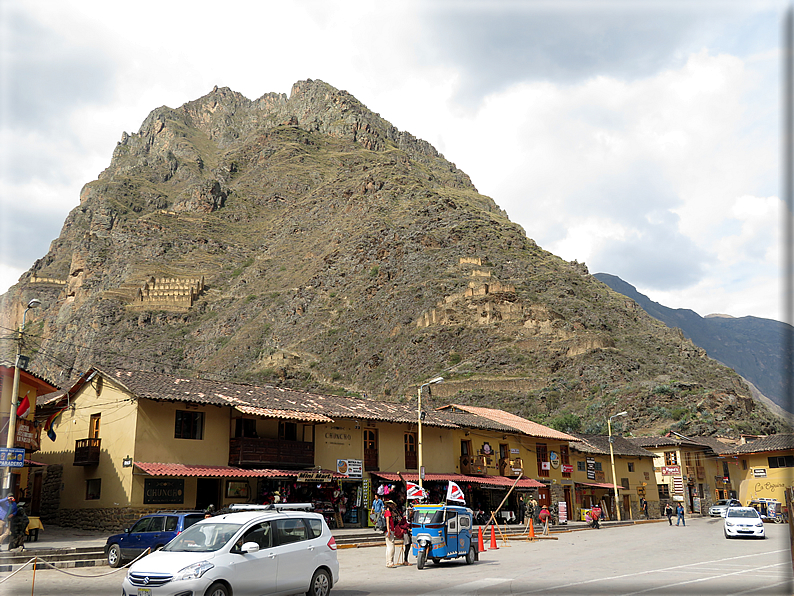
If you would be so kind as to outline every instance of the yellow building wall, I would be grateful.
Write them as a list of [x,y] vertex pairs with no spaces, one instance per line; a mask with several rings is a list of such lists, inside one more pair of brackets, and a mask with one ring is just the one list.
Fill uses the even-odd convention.
[[[136,424],[134,461],[150,463],[163,462],[193,465],[228,466],[231,420],[231,408],[208,405],[190,406],[186,403],[158,402],[139,399]],[[175,438],[175,422],[177,410],[193,412],[204,412],[204,423],[202,439],[191,439]],[[144,506],[144,477],[136,475],[131,497],[131,506]],[[185,507],[194,507],[196,499],[196,478],[185,478],[185,494],[183,503]]]
[[[62,480],[64,487],[60,497],[60,507],[66,509],[97,508],[124,506],[129,500],[132,489],[133,467],[123,468],[123,459],[127,456],[133,456],[136,427],[136,404],[124,390],[110,382],[95,377],[93,381],[82,388],[72,399],[72,406],[63,412],[53,428],[56,434],[54,443],[43,433],[40,452],[36,454],[36,459],[49,464],[63,464]],[[76,440],[88,438],[90,417],[94,414],[100,414],[99,436],[101,444],[98,466],[75,466],[73,460]],[[86,500],[86,480],[101,478],[101,491],[99,499]]]
[[[740,455],[738,459],[747,461],[747,469],[740,463],[739,469],[743,476],[739,484],[738,498],[745,506],[750,500],[762,498],[775,499],[785,503],[785,487],[794,486],[794,468],[769,468],[768,456],[780,456],[791,455],[791,451],[787,452],[780,452]],[[765,477],[760,475],[765,472]]]
[[[363,440],[363,432],[361,423],[357,424],[354,420],[346,420],[342,419],[333,423],[317,425],[315,429],[315,464],[326,470],[336,470],[338,459],[346,459],[363,460],[364,453]],[[377,426],[367,428],[377,428]]]

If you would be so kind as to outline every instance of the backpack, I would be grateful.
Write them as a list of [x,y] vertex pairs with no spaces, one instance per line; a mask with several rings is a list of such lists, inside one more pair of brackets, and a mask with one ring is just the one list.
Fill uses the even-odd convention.
[[381,514],[378,518],[376,522],[376,529],[380,531],[385,531],[386,529],[386,520],[385,516]]

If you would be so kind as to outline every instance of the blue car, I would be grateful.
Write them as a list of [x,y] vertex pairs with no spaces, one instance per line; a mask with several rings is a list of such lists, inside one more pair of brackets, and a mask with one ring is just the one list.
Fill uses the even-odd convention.
[[105,554],[110,567],[117,568],[126,560],[134,559],[140,555],[147,549],[154,551],[165,545],[183,531],[204,518],[206,513],[200,511],[162,511],[157,513],[143,516],[130,528],[119,534],[114,535],[108,538],[105,547]]

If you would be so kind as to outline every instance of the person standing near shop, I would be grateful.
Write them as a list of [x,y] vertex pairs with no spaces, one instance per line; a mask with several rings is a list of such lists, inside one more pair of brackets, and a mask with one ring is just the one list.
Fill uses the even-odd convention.
[[526,504],[525,499],[525,495],[518,496],[517,510],[518,508],[518,524],[524,525],[525,520]]
[[664,510],[664,514],[667,516],[668,520],[670,526],[672,526],[672,517],[674,512],[673,508],[669,502],[667,502]]
[[412,530],[411,532],[414,510],[413,505],[409,503],[406,510],[406,514],[404,520],[404,527],[403,544],[404,552],[402,565],[412,565],[409,561],[409,555],[412,545]]
[[680,502],[677,506],[677,521],[676,526],[683,522],[683,526],[686,526],[685,522],[683,505]]
[[641,507],[646,519],[650,519],[649,514],[648,501],[643,496]]
[[543,524],[543,530],[542,535],[549,535],[549,525],[551,514],[545,505],[542,507],[538,517]]
[[376,494],[372,503],[371,509],[372,513],[372,521],[377,532],[378,526],[378,521],[383,515],[384,508],[384,504],[380,494]]

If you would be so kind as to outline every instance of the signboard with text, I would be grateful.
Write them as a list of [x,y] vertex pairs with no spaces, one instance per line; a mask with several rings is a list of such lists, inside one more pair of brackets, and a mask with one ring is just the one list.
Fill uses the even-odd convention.
[[184,501],[184,479],[160,479],[146,478],[144,481],[144,493],[143,504],[182,504]]
[[662,475],[679,476],[681,475],[681,469],[680,465],[671,465],[667,466],[663,466],[661,469]]
[[0,467],[23,467],[24,465],[25,449],[13,448],[0,448]]

